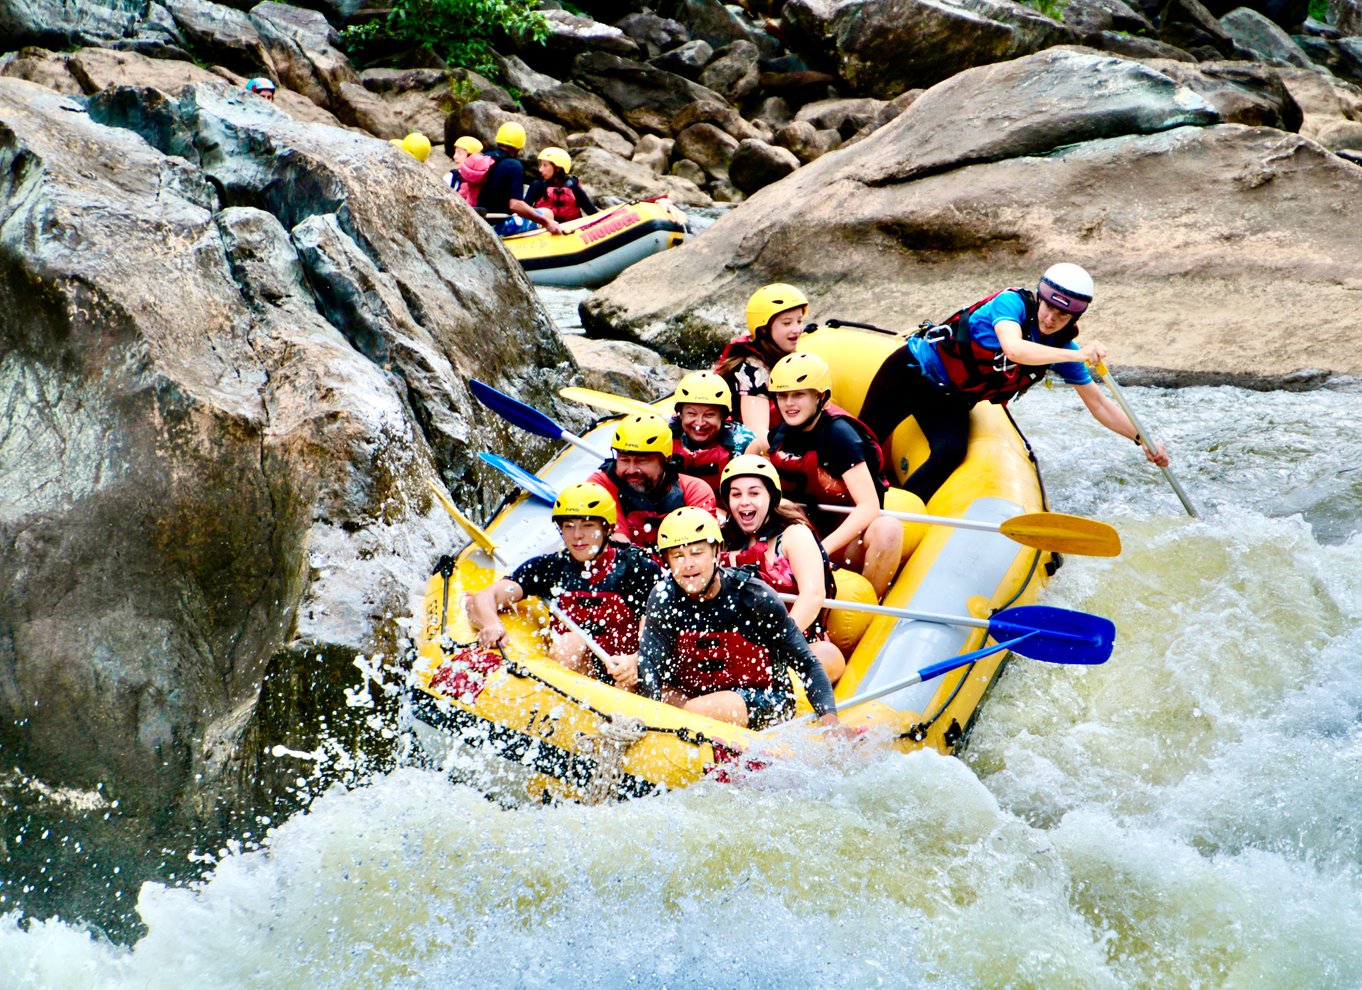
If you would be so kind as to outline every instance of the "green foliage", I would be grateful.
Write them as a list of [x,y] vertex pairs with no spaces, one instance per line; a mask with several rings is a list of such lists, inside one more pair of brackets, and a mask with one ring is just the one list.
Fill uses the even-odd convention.
[[1067,6],[1067,0],[1020,0],[1025,4],[1045,16],[1058,21],[1062,21],[1064,11]]
[[1328,9],[1328,0],[1309,0],[1308,5],[1308,13],[1309,17],[1322,22],[1326,22]]
[[486,75],[493,75],[496,70],[491,58],[493,41],[502,33],[542,42],[549,34],[547,19],[536,8],[535,0],[395,0],[386,20],[348,28],[341,35],[349,54],[363,56],[370,48],[394,42],[428,48],[451,66],[468,68]]

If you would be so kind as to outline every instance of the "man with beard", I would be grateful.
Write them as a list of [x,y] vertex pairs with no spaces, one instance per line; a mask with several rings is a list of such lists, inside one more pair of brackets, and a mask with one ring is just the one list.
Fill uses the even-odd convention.
[[714,491],[703,481],[678,472],[669,462],[673,452],[673,437],[669,423],[658,416],[635,415],[625,418],[617,428],[612,446],[615,455],[588,479],[609,491],[617,503],[617,536],[637,545],[651,549],[656,544],[658,524],[669,512],[684,505],[696,506],[712,514],[717,510]]

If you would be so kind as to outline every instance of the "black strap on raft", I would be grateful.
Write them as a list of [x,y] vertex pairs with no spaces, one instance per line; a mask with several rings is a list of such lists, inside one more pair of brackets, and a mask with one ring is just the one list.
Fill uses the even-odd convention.
[[438,573],[443,577],[442,600],[439,631],[443,635],[446,629],[451,577],[454,573],[455,565],[454,558],[448,555],[441,555],[437,561],[432,573]]
[[[847,327],[872,331],[898,337],[907,336],[906,332],[887,329],[878,326],[864,323],[831,318],[825,321],[825,325],[831,328]],[[804,331],[809,333],[809,327]]]

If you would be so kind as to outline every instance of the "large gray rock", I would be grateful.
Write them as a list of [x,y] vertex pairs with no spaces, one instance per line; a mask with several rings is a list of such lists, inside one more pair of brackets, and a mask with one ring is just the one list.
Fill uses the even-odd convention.
[[1083,42],[1085,46],[1116,55],[1137,60],[1150,59],[1166,59],[1195,62],[1196,57],[1174,46],[1150,37],[1132,35],[1116,31],[1103,31],[1084,35]]
[[638,140],[638,133],[622,121],[600,97],[573,83],[564,83],[551,88],[541,89],[522,97],[524,107],[531,114],[554,121],[570,131],[586,131],[597,127],[617,133],[631,143]]
[[[592,128],[587,131],[569,134],[564,147],[574,154],[586,148],[599,148],[623,159],[632,159],[634,150],[629,141],[616,131],[608,131],[601,128]],[[645,137],[657,137],[654,135],[645,135]]]
[[795,115],[795,120],[808,122],[819,130],[831,129],[837,131],[843,139],[849,138],[866,126],[879,122],[889,102],[870,98],[815,101],[801,108]]
[[685,158],[698,163],[712,178],[727,179],[727,168],[739,145],[739,141],[714,125],[706,123],[698,123],[678,132],[672,154],[677,159]]
[[831,129],[819,130],[809,121],[793,121],[777,131],[774,139],[776,144],[791,151],[801,163],[808,163],[841,146],[842,139],[838,131]]
[[714,48],[707,42],[697,38],[663,54],[654,57],[649,60],[650,64],[665,71],[680,75],[686,78],[698,81],[701,73],[714,55]]
[[4,49],[15,49],[27,45],[61,48],[89,45],[108,45],[136,36],[144,20],[145,5],[137,0],[87,0],[77,3],[60,0],[8,0],[0,5],[0,38],[4,39]]
[[1327,9],[1328,23],[1335,27],[1340,33],[1346,36],[1362,36],[1362,0],[1328,0]]
[[758,52],[754,44],[747,41],[737,41],[716,52],[713,58],[700,74],[699,80],[700,84],[721,94],[731,102],[737,104],[756,91],[759,83]]
[[1063,21],[1080,33],[1082,37],[1107,31],[1152,34],[1155,28],[1146,16],[1121,0],[1069,0],[1062,12]]
[[675,0],[670,7],[672,13],[688,30],[692,38],[701,39],[718,49],[736,41],[747,41],[754,44],[763,57],[772,57],[778,53],[780,45],[770,34],[746,18],[735,8],[724,4],[719,0]]
[[540,149],[551,146],[566,147],[566,132],[560,125],[523,114],[510,113],[487,101],[475,101],[464,105],[447,117],[446,145],[452,145],[454,139],[461,135],[470,135],[479,139],[489,151],[494,145],[494,138],[501,125],[507,122],[519,122],[526,130],[527,142],[520,155],[522,160],[531,161]]
[[164,0],[165,7],[170,13],[176,26],[199,57],[247,76],[266,75],[274,79],[276,70],[256,26],[245,12],[206,0]]
[[579,366],[582,386],[597,390],[650,402],[674,390],[676,384],[685,373],[683,369],[667,362],[652,350],[626,341],[600,340],[578,335],[565,335],[563,340]]
[[360,78],[343,52],[338,49],[339,36],[321,12],[266,0],[250,10],[249,20],[265,47],[274,66],[276,82],[307,97],[320,106],[334,106],[343,83],[360,83]]
[[728,166],[728,174],[731,182],[739,190],[749,196],[758,190],[782,179],[796,170],[801,164],[795,154],[786,149],[755,140],[748,140],[740,143]]
[[673,19],[659,16],[647,10],[629,14],[614,25],[632,39],[646,57],[650,59],[683,45],[689,40],[689,35],[684,25]]
[[633,162],[601,149],[588,147],[574,153],[574,173],[601,198],[608,197],[622,201],[637,200],[665,195],[680,206],[711,206],[713,201],[694,181],[674,175],[660,176],[646,165]]
[[1235,51],[1233,42],[1210,11],[1197,0],[1165,0],[1158,17],[1158,40],[1203,58],[1217,58],[1231,56]]
[[712,124],[739,140],[758,139],[764,136],[761,130],[752,123],[744,119],[737,110],[726,104],[705,100],[700,100],[685,107],[671,118],[669,125],[672,132],[677,133],[696,123]]
[[970,67],[1012,59],[1056,45],[1076,42],[1079,35],[1072,29],[1012,0],[789,0],[784,7],[784,20],[798,42],[818,50],[826,50],[836,61],[840,77],[857,93],[890,100],[906,89],[930,86]]
[[669,122],[672,115],[696,100],[710,100],[723,104],[727,102],[724,97],[692,81],[649,65],[605,53],[589,52],[578,57],[573,67],[573,77],[588,89],[604,97],[627,123],[639,131],[648,131],[664,135],[670,134]]
[[[395,657],[412,589],[423,584],[433,557],[461,539],[424,487],[442,477],[471,511],[496,501],[499,482],[483,477],[474,453],[522,443],[479,414],[463,382],[475,374],[555,410],[555,386],[571,378],[572,364],[522,274],[484,225],[427,170],[381,141],[341,129],[296,122],[264,101],[218,84],[195,84],[174,100],[154,90],[111,89],[91,99],[89,114],[69,98],[19,80],[0,78],[0,381],[13,429],[0,431],[0,646],[6,672],[0,698],[0,745],[8,765],[54,789],[101,790],[118,808],[65,813],[97,860],[109,849],[132,850],[108,890],[130,905],[143,878],[181,873],[185,853],[289,808],[299,764],[267,755],[276,744],[304,752],[335,744],[381,757],[384,741],[347,707],[343,690],[358,686],[357,655]],[[7,881],[60,859],[64,828],[45,840],[37,832],[6,864]],[[84,895],[84,874],[58,871],[40,884]]]
[[1150,60],[1146,64],[1195,92],[1214,107],[1222,122],[1271,127],[1293,132],[1300,130],[1303,112],[1277,73],[1269,68],[1250,62],[1204,62],[1195,64],[1178,61]]

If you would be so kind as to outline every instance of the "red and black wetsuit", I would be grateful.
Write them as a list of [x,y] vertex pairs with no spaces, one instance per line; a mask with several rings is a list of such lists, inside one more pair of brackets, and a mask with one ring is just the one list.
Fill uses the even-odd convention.
[[762,728],[792,714],[794,701],[787,671],[793,669],[802,681],[814,711],[820,716],[836,710],[831,684],[805,638],[771,588],[745,571],[719,567],[720,592],[708,601],[690,596],[669,576],[658,583],[647,602],[639,657],[640,693],[660,699],[663,687],[672,687],[691,697],[727,690],[738,691],[748,706],[750,728]]
[[639,621],[648,598],[661,575],[660,569],[649,553],[634,547],[608,543],[596,558],[584,564],[573,559],[567,550],[535,557],[521,564],[509,577],[527,594],[546,599],[552,598],[564,613],[583,628],[610,655],[637,653],[639,640]]

